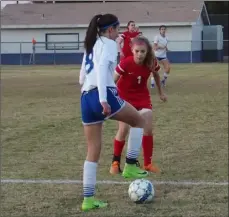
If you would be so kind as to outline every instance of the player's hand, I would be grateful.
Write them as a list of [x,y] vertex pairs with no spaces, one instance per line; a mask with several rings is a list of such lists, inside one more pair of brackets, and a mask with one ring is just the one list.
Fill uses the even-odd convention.
[[167,100],[167,96],[163,93],[161,94],[160,95],[160,99],[164,102],[168,101]]
[[120,52],[120,58],[124,58],[125,57],[123,53],[124,52]]
[[103,106],[103,110],[102,114],[106,116],[109,116],[111,113],[111,109],[110,105],[106,102],[101,102],[102,108]]

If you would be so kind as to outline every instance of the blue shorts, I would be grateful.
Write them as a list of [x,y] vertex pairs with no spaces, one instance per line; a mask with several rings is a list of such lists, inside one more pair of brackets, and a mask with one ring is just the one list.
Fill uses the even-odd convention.
[[125,103],[125,101],[121,99],[118,95],[118,93],[116,87],[107,87],[107,101],[111,108],[111,115],[108,117],[102,114],[103,110],[103,109],[99,100],[98,88],[91,89],[93,90],[83,92],[81,96],[81,107],[82,121],[84,125],[88,125],[93,124],[100,123],[116,114],[118,112],[124,107]]
[[158,61],[165,60],[168,58],[166,57],[156,57]]

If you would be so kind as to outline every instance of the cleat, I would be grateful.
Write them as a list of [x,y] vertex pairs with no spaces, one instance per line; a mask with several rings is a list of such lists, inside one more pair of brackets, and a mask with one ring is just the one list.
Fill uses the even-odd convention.
[[154,164],[152,163],[146,166],[144,166],[144,169],[149,172],[156,173],[160,173],[160,171],[159,167],[158,167]]
[[122,175],[125,178],[144,178],[148,176],[148,172],[144,170],[141,169],[139,164],[137,161],[136,164],[128,164],[126,163],[124,167],[124,169]]
[[104,208],[108,206],[108,203],[93,199],[95,198],[93,197],[87,197],[85,198],[84,199],[82,205],[82,211],[87,211],[91,210],[96,209]]
[[115,175],[123,173],[122,172],[122,171],[120,167],[120,162],[116,161],[112,162],[112,164],[110,168],[110,174]]

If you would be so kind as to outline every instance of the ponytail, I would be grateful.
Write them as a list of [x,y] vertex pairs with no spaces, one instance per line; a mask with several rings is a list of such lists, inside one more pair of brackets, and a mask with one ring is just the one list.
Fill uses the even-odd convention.
[[85,38],[84,47],[86,51],[87,54],[90,54],[92,51],[94,45],[97,39],[98,31],[98,20],[104,15],[99,14],[97,15],[95,15],[92,19],[88,27]]
[[84,43],[84,47],[86,51],[86,54],[90,54],[92,51],[97,39],[97,36],[99,36],[106,31],[109,27],[113,27],[116,28],[119,24],[118,18],[115,15],[111,14],[103,14],[105,15],[98,14],[93,17],[88,27],[86,34]]

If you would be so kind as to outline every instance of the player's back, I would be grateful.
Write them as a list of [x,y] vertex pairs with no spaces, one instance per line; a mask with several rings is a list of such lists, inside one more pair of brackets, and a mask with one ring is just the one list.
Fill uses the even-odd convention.
[[113,79],[113,75],[116,64],[117,58],[117,47],[116,42],[112,40],[102,36],[97,39],[97,40],[93,48],[93,51],[89,54],[84,53],[84,56],[81,70],[81,74],[85,73],[84,74],[84,80],[83,84],[82,91],[87,91],[92,89],[96,87],[98,87],[98,81],[97,77],[99,72],[99,65],[103,64],[105,62],[109,61],[110,63],[109,67],[109,71],[107,71],[107,77],[105,81],[103,82],[108,86],[115,86]]

